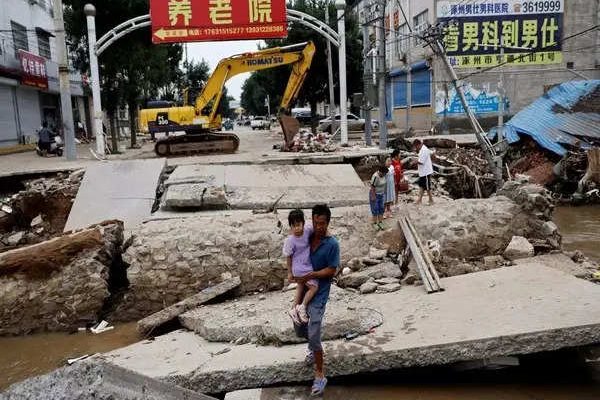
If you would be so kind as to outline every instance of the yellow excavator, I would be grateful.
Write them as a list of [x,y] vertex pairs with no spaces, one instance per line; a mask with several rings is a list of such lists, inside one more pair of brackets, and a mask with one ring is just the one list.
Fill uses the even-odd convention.
[[[217,112],[226,82],[234,76],[243,73],[273,68],[286,65],[292,65],[292,72],[280,104],[279,119],[284,135],[286,146],[291,138],[298,129],[298,124],[295,119],[286,115],[296,99],[307,75],[315,52],[315,47],[312,41],[288,46],[266,49],[255,52],[240,54],[221,60],[198,97],[193,106],[143,109],[140,113],[139,130],[149,132],[154,138],[159,131],[167,135],[156,141],[155,151],[158,156],[164,156],[203,153],[233,153],[239,148],[239,138],[234,134],[221,131],[221,117]],[[186,134],[171,135],[177,132]]]

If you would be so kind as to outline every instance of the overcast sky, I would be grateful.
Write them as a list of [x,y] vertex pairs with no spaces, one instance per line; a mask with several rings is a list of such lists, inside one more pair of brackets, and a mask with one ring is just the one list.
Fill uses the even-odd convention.
[[[251,40],[246,41],[207,42],[188,43],[188,59],[191,60],[201,61],[203,59],[207,61],[210,67],[211,73],[221,59],[237,54],[254,51],[258,50],[258,44],[262,41]],[[247,72],[236,76],[228,81],[226,85],[229,95],[233,96],[239,102],[242,90],[242,86],[245,80],[250,76]]]

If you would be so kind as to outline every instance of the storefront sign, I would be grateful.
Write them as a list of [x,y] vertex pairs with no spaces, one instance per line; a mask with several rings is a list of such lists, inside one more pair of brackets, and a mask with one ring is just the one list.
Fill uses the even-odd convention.
[[[446,25],[444,43],[451,64],[458,68],[472,68],[493,66],[503,63],[518,65],[527,64],[553,64],[562,62],[561,42],[563,30],[563,20],[564,0],[537,0],[531,1],[509,0],[485,0],[467,4],[459,0],[441,1],[438,8],[438,19]],[[504,54],[501,56],[500,46],[504,47]]]
[[150,10],[152,25],[152,39],[154,43],[201,41],[236,40],[276,38],[282,38],[287,36],[287,20],[285,0],[150,0]]
[[24,85],[36,87],[42,89],[48,89],[48,79],[47,75],[46,62],[45,58],[30,53],[20,49],[18,52],[21,66],[21,84]]

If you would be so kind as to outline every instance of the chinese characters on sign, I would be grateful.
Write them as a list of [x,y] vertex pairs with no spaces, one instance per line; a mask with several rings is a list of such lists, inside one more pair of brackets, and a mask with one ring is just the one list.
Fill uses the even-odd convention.
[[48,80],[46,68],[46,60],[42,57],[30,53],[23,50],[19,50],[19,58],[21,66],[22,75],[21,80],[21,84],[36,87],[42,89],[48,89]]
[[[459,68],[471,68],[492,66],[503,63],[514,64],[552,64],[562,62],[561,46],[563,11],[563,0],[522,2],[513,0],[504,1],[482,1],[475,4],[462,4],[458,1],[445,1],[440,4],[439,19],[447,24],[444,34],[444,44],[451,64]],[[504,46],[504,55],[501,55],[500,46]]]
[[243,39],[280,38],[287,36],[287,21],[285,0],[150,0],[150,11],[152,23],[153,43],[193,41],[236,40]]

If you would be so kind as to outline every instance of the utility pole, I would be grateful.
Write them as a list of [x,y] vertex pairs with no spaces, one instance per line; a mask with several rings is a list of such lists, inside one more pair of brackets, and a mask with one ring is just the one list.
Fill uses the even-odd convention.
[[379,9],[377,28],[377,37],[378,41],[377,45],[378,61],[378,82],[379,116],[379,149],[387,149],[387,137],[386,114],[386,48],[385,17],[385,0],[383,1],[378,1],[377,5]]
[[65,29],[63,15],[63,7],[62,0],[54,0],[54,19],[56,35],[56,44],[58,49],[59,67],[60,93],[62,122],[63,131],[65,142],[65,151],[67,160],[76,160],[77,156],[77,151],[75,143],[74,126],[72,110],[72,104],[70,87],[69,66],[67,49],[65,35]]
[[[335,109],[335,96],[334,87],[333,68],[332,61],[331,44],[329,40],[327,40],[327,45],[326,49],[327,53],[328,77],[329,97],[329,114],[331,118],[332,124],[334,123]],[[325,23],[329,26],[329,7],[327,7],[325,11]]]
[[[498,96],[499,100],[498,109],[498,122],[497,139],[497,143],[501,143],[504,138],[504,103],[505,99],[504,82],[504,69],[501,65],[500,68],[499,80],[498,89]],[[504,50],[503,39],[502,35],[500,35],[500,63],[504,63]]]
[[364,86],[363,105],[365,121],[365,142],[367,146],[372,146],[371,101],[371,86],[372,74],[371,47],[370,42],[367,10],[363,2],[362,14],[363,53],[363,72],[364,70],[363,80]]
[[84,11],[87,20],[88,38],[90,64],[91,76],[91,80],[90,84],[92,89],[94,121],[93,126],[93,130],[96,140],[96,153],[101,157],[105,157],[105,144],[103,132],[101,99],[98,60],[96,50],[96,32],[95,21],[96,9],[94,5],[90,4],[86,4],[84,7]]
[[336,0],[335,5],[337,10],[338,28],[338,34],[340,38],[339,55],[340,93],[340,112],[341,134],[341,146],[348,146],[348,132],[347,109],[347,83],[346,60],[346,48],[345,19],[346,5],[345,0]]
[[[406,54],[406,118],[406,134],[408,134],[410,130],[410,120],[412,109],[412,81],[411,58],[411,51],[413,38],[412,36],[407,39],[408,43]],[[410,5],[411,1],[407,1],[407,7],[408,17],[403,13],[404,18],[407,25],[411,34],[414,32],[410,24],[409,19],[411,15],[411,9]]]
[[424,38],[437,56],[441,57],[461,102],[475,132],[476,138],[485,155],[489,167],[495,178],[497,190],[501,188],[503,184],[503,179],[502,175],[503,167],[503,161],[501,156],[497,155],[496,150],[487,137],[485,132],[479,123],[475,115],[471,109],[468,103],[461,84],[455,71],[449,61],[444,47],[440,39],[441,33],[437,27],[431,29]]

